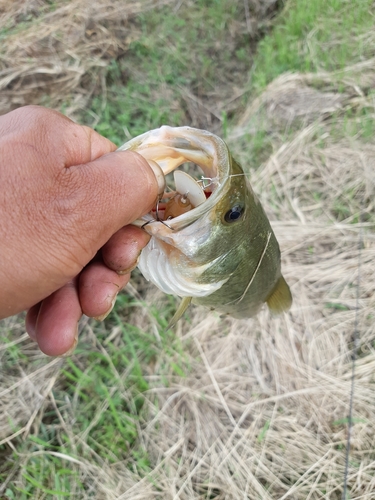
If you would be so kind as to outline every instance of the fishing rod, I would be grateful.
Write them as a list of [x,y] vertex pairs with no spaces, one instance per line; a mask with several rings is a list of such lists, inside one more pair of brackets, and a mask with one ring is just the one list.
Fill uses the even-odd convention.
[[351,387],[349,401],[349,413],[347,418],[348,422],[347,437],[345,457],[345,463],[343,483],[343,487],[342,500],[348,500],[348,485],[349,465],[349,461],[351,445],[351,440],[353,425],[353,411],[354,401],[355,379],[355,373],[357,356],[357,352],[359,345],[359,306],[361,277],[361,266],[363,242],[363,237],[362,216],[363,212],[361,209],[359,216],[359,223],[360,223],[357,248],[358,254],[358,264],[357,268],[358,270],[356,288],[356,297],[355,316],[353,334],[352,340],[353,344],[352,353],[352,362]]

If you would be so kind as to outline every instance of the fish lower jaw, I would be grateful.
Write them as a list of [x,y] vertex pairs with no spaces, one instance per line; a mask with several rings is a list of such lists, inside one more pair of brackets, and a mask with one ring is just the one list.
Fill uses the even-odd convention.
[[226,279],[216,283],[198,283],[196,280],[201,273],[199,267],[196,271],[196,276],[187,276],[183,274],[182,265],[164,251],[162,247],[155,238],[152,238],[147,246],[143,249],[139,260],[138,267],[146,280],[150,281],[166,294],[176,295],[180,297],[205,297],[215,292],[227,281]]

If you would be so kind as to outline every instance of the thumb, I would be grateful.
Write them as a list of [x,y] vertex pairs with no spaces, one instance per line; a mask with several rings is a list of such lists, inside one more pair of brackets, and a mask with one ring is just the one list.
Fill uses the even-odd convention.
[[68,189],[74,193],[74,203],[75,231],[81,239],[90,241],[96,248],[90,248],[91,251],[96,251],[118,230],[150,211],[155,204],[159,194],[164,190],[164,176],[160,167],[153,162],[148,163],[141,155],[132,151],[115,151],[104,155],[90,162],[68,168],[69,174]]

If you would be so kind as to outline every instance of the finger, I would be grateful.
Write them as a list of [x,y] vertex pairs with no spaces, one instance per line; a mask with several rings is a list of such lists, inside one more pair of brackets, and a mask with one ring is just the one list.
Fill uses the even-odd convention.
[[126,285],[129,280],[130,274],[120,275],[107,267],[101,262],[92,262],[82,272],[79,279],[79,297],[83,313],[90,317],[94,317],[100,320],[104,319],[111,311],[115,303],[118,292]]
[[136,153],[128,151],[121,151],[107,154],[90,163],[69,168],[60,183],[64,190],[64,196],[55,201],[56,220],[59,224],[56,228],[56,238],[63,238],[58,235],[64,235],[64,241],[78,242],[80,249],[79,256],[82,267],[88,263],[96,252],[108,241],[110,237],[122,227],[132,222],[151,210],[155,203],[158,195],[159,186],[153,171],[144,158]]
[[26,331],[32,340],[36,341],[36,325],[39,312],[41,306],[41,302],[39,302],[39,303],[31,307],[27,312],[25,321],[25,325]]
[[145,245],[149,242],[150,236],[144,231],[137,227],[129,225],[122,228],[114,234],[106,244],[102,247],[102,256],[105,264],[111,269],[120,274],[126,274],[133,270],[137,263],[140,254]]
[[109,140],[103,137],[92,129],[78,124],[57,111],[39,106],[29,105],[17,109],[6,115],[0,116],[0,136],[4,138],[5,134],[17,132],[18,137],[21,133],[27,143],[35,144],[35,151],[42,147],[44,157],[49,160],[48,163],[56,170],[62,166],[67,167],[74,165],[82,164],[92,161],[105,154],[116,150],[117,146]]
[[117,151],[105,155],[89,163],[70,168],[71,183],[79,182],[79,187],[86,195],[86,199],[89,203],[88,207],[90,211],[89,215],[93,220],[97,215],[102,221],[107,223],[107,227],[119,229],[135,220],[151,210],[155,203],[159,192],[159,185],[153,170],[145,159],[140,155],[132,151]]
[[117,149],[116,145],[108,139],[104,137],[89,127],[79,125],[71,121],[69,127],[65,127],[63,131],[64,135],[65,151],[65,167],[69,167],[89,163],[108,153],[113,152]]
[[36,338],[40,349],[46,354],[52,356],[56,356],[64,354],[75,347],[78,340],[78,322],[82,315],[82,311],[78,297],[77,284],[77,279],[75,279],[46,298],[41,304],[35,328]]

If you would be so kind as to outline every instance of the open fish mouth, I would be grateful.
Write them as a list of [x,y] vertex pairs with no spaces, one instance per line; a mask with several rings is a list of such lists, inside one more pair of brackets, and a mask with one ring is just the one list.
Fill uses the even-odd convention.
[[[153,130],[135,138],[121,146],[118,150],[132,150],[142,155],[146,160],[157,163],[162,170],[168,187],[152,211],[134,224],[143,227],[148,232],[154,232],[156,227],[151,231],[151,223],[159,223],[173,230],[182,229],[212,209],[220,197],[225,195],[225,184],[224,180],[229,174],[229,153],[225,143],[216,137],[214,141],[211,133],[187,127],[176,128],[163,125],[161,128]],[[197,174],[192,177],[192,163],[196,172],[198,166],[201,171],[201,175]],[[170,178],[173,171],[173,187]],[[182,165],[182,169],[176,170]]]
[[[173,173],[174,186],[161,193],[158,202],[151,212],[135,223],[151,235],[150,241],[141,253],[138,266],[144,276],[166,293],[184,297],[171,323],[176,322],[191,301],[240,318],[252,317],[266,301],[272,312],[277,313],[288,309],[292,301],[290,290],[281,273],[280,250],[269,221],[259,201],[246,178],[240,165],[232,158],[224,141],[209,132],[188,127],[175,128],[164,126],[133,139],[122,146],[119,150],[132,150],[142,155],[151,165],[156,162],[162,171],[165,179]],[[202,174],[200,178],[184,171],[184,164],[192,164],[201,169]]]

